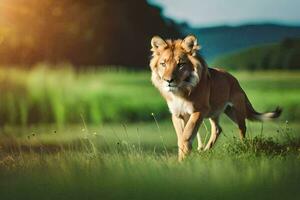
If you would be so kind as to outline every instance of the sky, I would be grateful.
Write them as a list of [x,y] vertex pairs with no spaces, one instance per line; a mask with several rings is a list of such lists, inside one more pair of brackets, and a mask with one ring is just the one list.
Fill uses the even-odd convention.
[[152,4],[160,5],[163,9],[163,14],[168,17],[180,22],[187,22],[193,26],[204,26],[227,25],[238,25],[248,23],[277,23],[291,25],[300,25],[300,0],[147,0]]

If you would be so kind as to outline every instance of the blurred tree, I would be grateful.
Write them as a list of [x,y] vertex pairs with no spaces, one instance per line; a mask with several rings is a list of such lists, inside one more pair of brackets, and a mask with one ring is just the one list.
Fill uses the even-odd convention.
[[130,67],[141,68],[147,67],[150,47],[150,40],[153,35],[175,38],[180,36],[175,24],[170,20],[166,20],[162,18],[160,8],[149,5],[146,0],[64,0],[57,1],[52,0],[0,0],[0,64],[19,65],[31,65],[38,62],[45,61],[52,63],[63,62],[70,62],[78,67],[94,66],[98,65],[122,65]]

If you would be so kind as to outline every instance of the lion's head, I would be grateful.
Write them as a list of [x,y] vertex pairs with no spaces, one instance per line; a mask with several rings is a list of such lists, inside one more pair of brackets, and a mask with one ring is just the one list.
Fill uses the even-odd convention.
[[152,51],[153,52],[151,62],[150,60],[150,65],[152,72],[152,80],[156,86],[165,91],[176,93],[183,91],[190,91],[198,84],[201,77],[201,73],[203,64],[197,55],[197,51],[201,48],[197,43],[196,36],[190,35],[182,40],[164,40],[158,36],[154,36],[151,41]]

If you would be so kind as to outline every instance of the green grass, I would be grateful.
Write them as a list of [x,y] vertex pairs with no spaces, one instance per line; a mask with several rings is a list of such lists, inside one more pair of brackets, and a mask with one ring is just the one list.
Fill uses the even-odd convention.
[[[170,121],[159,122],[159,129],[155,122],[128,124],[110,124],[98,126],[71,126],[64,128],[42,125],[25,128],[3,127],[0,148],[0,189],[1,199],[167,199],[274,199],[296,199],[300,197],[299,188],[300,147],[299,132],[300,128],[298,124],[274,123],[268,123],[263,125],[259,123],[248,123],[248,139],[243,143],[239,140],[236,128],[226,118],[222,118],[224,133],[220,138],[212,151],[199,153],[194,150],[188,159],[182,163],[178,163],[177,158],[176,137]],[[203,139],[208,136],[205,126],[201,126],[201,132]]]
[[[117,71],[89,71],[85,73],[75,73],[73,70],[64,68],[53,70],[48,69],[43,66],[30,71],[10,69],[0,69],[0,87],[1,93],[0,118],[1,123],[18,124],[25,125],[35,123],[55,123],[61,125],[68,123],[78,123],[82,121],[81,116],[83,116],[88,123],[131,121],[151,120],[150,113],[164,110],[165,106],[162,100],[152,86],[150,82],[149,73],[143,72],[138,73]],[[164,117],[168,113],[164,111],[161,116]],[[144,110],[147,114],[140,112]]]
[[[190,156],[182,163],[177,162],[177,141],[166,105],[155,88],[150,84],[150,72],[133,72],[113,70],[99,71],[87,71],[83,73],[77,73],[70,69],[63,68],[51,70],[41,66],[32,70],[0,69],[0,86],[1,90],[0,105],[0,199],[111,199],[263,199],[299,199],[300,161],[300,136],[299,113],[300,85],[299,72],[238,72],[233,74],[239,79],[257,111],[270,110],[279,105],[284,108],[283,116],[275,122],[261,123],[248,122],[247,140],[242,142],[238,139],[237,128],[225,117],[220,118],[223,132],[214,148],[208,152],[198,152],[194,149]],[[209,136],[209,124],[206,120],[200,129],[201,137],[207,141]],[[155,122],[151,113],[157,118],[158,126]]]
[[[115,70],[109,70],[103,71],[93,70],[82,73],[77,73],[70,68],[63,66],[50,70],[47,66],[41,65],[32,70],[23,70],[11,68],[0,68],[0,124],[22,125],[25,126],[29,124],[46,123],[54,123],[61,126],[66,124],[81,123],[83,117],[87,123],[97,124],[107,122],[119,122],[123,123],[127,122],[148,121],[152,120],[151,113],[155,113],[158,119],[164,119],[168,117],[169,113],[166,105],[156,89],[151,85],[150,78],[150,72],[134,72]],[[294,120],[300,117],[300,109],[299,105],[300,93],[300,72],[275,72],[255,72],[251,73],[235,72],[234,74],[240,81],[243,87],[256,108],[261,111],[268,109],[272,109],[278,105],[284,108],[283,119]]]

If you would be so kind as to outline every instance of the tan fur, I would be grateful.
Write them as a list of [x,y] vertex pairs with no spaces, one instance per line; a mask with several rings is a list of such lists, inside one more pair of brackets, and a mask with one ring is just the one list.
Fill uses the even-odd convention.
[[204,148],[199,134],[198,139],[198,149],[209,150],[216,141],[222,130],[219,124],[219,117],[221,113],[225,112],[228,117],[238,125],[241,139],[245,137],[246,130],[245,119],[256,120],[266,120],[279,117],[281,110],[277,108],[274,112],[264,113],[258,113],[253,108],[245,93],[240,86],[236,78],[223,70],[208,68],[206,63],[202,57],[196,54],[200,47],[195,36],[190,35],[182,40],[164,40],[157,36],[153,37],[151,42],[153,55],[150,64],[152,74],[151,78],[152,82],[167,102],[169,109],[172,114],[172,119],[175,130],[177,134],[179,153],[179,160],[182,160],[190,151],[192,147],[192,143],[197,133],[198,129],[204,118],[209,118],[211,123],[211,137]]

